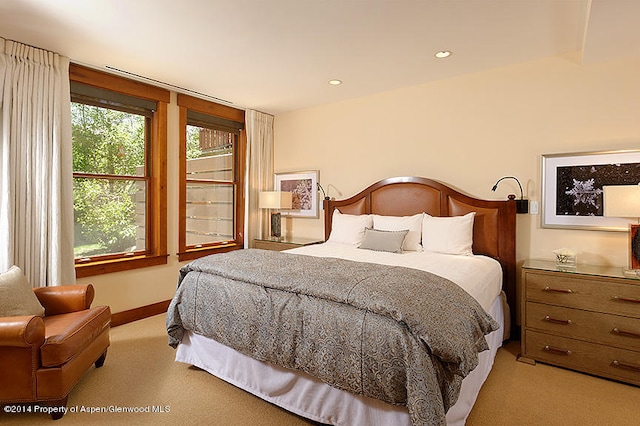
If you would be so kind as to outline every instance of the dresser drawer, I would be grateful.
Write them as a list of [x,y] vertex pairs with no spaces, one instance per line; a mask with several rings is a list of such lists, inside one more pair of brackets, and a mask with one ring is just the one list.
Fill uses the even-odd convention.
[[526,351],[525,356],[540,361],[622,381],[640,385],[640,352],[625,350],[576,340],[527,330],[526,335]]
[[537,271],[533,272],[527,270],[525,274],[526,292],[526,300],[599,312],[612,313],[636,318],[640,318],[640,285],[625,282],[619,282],[613,279],[598,279],[566,273],[546,273]]
[[525,328],[532,329],[566,337],[614,346],[618,348],[640,351],[640,319],[586,311],[532,302],[526,302],[525,312]]

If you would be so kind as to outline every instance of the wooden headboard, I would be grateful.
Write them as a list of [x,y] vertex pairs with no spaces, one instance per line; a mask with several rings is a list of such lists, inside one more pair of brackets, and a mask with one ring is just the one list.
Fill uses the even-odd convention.
[[503,267],[503,286],[511,312],[512,330],[515,330],[516,296],[516,265],[515,248],[516,206],[514,200],[497,201],[477,199],[457,191],[437,181],[419,177],[394,177],[377,182],[352,197],[342,200],[324,200],[325,218],[325,240],[330,235],[333,212],[335,208],[345,214],[375,214],[389,216],[407,216],[425,212],[432,216],[459,216],[475,211],[473,235],[473,254],[482,254],[495,258]]

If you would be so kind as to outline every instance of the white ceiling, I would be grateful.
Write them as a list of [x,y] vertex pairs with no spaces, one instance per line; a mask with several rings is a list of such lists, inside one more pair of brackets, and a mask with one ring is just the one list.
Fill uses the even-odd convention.
[[[540,58],[577,52],[576,60],[584,66],[629,55],[640,55],[640,0],[25,0],[1,0],[0,5],[0,37],[17,41],[60,53],[74,62],[100,68],[110,67],[224,100],[240,108],[252,108],[273,114],[376,93]],[[435,59],[434,52],[450,49],[454,54],[446,60]],[[345,82],[336,88],[326,83],[334,77]]]

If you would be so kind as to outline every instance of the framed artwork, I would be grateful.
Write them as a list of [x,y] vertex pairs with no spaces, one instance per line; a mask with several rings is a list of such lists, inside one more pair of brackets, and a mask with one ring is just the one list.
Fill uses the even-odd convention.
[[614,151],[542,155],[542,226],[546,228],[559,228],[616,231],[628,231],[631,218],[604,217],[603,212],[603,185],[634,185],[640,183],[640,151],[633,151]]
[[275,173],[275,183],[274,187],[276,191],[292,192],[292,209],[280,212],[285,216],[305,218],[318,218],[319,214],[318,193],[317,188],[319,176],[319,171],[314,171]]

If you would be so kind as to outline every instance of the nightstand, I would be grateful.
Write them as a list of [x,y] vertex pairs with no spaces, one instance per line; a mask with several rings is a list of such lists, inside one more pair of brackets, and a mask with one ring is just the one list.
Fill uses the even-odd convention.
[[538,361],[624,382],[640,385],[640,280],[637,276],[626,276],[622,267],[595,266],[578,264],[575,269],[569,270],[557,268],[555,261],[527,260],[522,267],[521,320],[522,328],[520,361],[534,364]]
[[268,250],[279,251],[291,249],[313,244],[323,243],[323,241],[315,239],[307,238],[283,238],[282,240],[264,239],[254,239],[254,248]]

